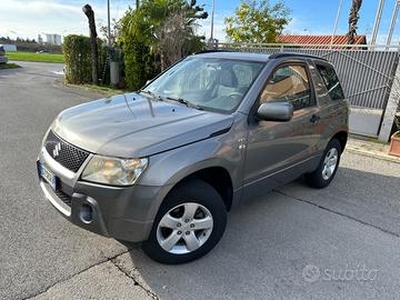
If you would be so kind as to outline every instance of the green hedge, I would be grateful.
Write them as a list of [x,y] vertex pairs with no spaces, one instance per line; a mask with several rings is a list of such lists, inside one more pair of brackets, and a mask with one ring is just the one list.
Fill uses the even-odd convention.
[[124,58],[125,80],[126,85],[129,90],[137,90],[141,88],[146,82],[150,78],[155,75],[155,71],[151,69],[152,63],[152,58],[150,54],[149,48],[142,43],[138,41],[134,38],[130,38],[123,44]]
[[[65,74],[67,82],[75,84],[79,84],[92,83],[91,66],[91,57],[90,38],[85,36],[79,35],[69,35],[64,38],[63,49],[64,56],[66,67]],[[106,56],[106,51],[102,41],[98,38],[99,64],[99,72],[98,77],[101,78]]]

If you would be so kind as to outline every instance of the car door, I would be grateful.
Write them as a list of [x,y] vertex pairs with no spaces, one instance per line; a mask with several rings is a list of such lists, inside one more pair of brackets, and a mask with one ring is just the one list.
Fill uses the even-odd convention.
[[286,122],[278,122],[257,120],[249,124],[248,140],[244,176],[244,196],[255,196],[297,178],[302,173],[308,171],[310,158],[314,156],[319,138],[319,135],[315,129],[318,119],[318,109],[308,67],[305,62],[289,62],[280,65],[271,73],[257,101],[258,105],[267,102],[291,102],[294,108],[293,118]]

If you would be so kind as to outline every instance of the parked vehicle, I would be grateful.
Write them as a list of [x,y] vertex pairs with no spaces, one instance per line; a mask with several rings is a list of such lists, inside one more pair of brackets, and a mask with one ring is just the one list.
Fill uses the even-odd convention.
[[70,108],[60,113],[47,132],[37,161],[40,185],[46,197],[62,215],[78,226],[99,234],[130,242],[142,242],[142,248],[153,260],[171,264],[188,262],[204,255],[216,245],[224,233],[228,212],[232,207],[304,175],[307,182],[313,187],[322,188],[330,184],[336,173],[348,136],[348,105],[332,65],[322,58],[292,53],[282,53],[273,55],[226,52],[207,52],[190,56],[165,71],[137,92],[119,95]]
[[3,46],[0,46],[0,63],[7,63],[8,61],[8,57],[7,59],[6,53]]

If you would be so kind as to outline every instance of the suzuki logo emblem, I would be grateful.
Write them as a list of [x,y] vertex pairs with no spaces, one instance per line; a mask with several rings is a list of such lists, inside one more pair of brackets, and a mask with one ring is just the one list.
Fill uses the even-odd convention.
[[61,143],[57,143],[55,146],[54,150],[53,148],[53,158],[55,158],[59,156],[61,148]]

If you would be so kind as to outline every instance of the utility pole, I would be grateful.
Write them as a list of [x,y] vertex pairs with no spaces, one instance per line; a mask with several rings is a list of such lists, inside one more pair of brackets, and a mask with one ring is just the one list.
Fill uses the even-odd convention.
[[107,0],[107,36],[108,46],[110,46],[111,42],[110,43],[111,36],[111,32],[110,15],[110,0]]
[[380,24],[382,13],[385,2],[385,0],[380,0],[375,20],[372,37],[371,40],[371,44],[373,47],[376,43],[377,36]]
[[211,23],[211,30],[210,39],[213,43],[214,37],[214,18],[215,4],[215,0],[212,0],[212,8]]
[[136,9],[140,8],[139,7],[139,0],[136,0]]

